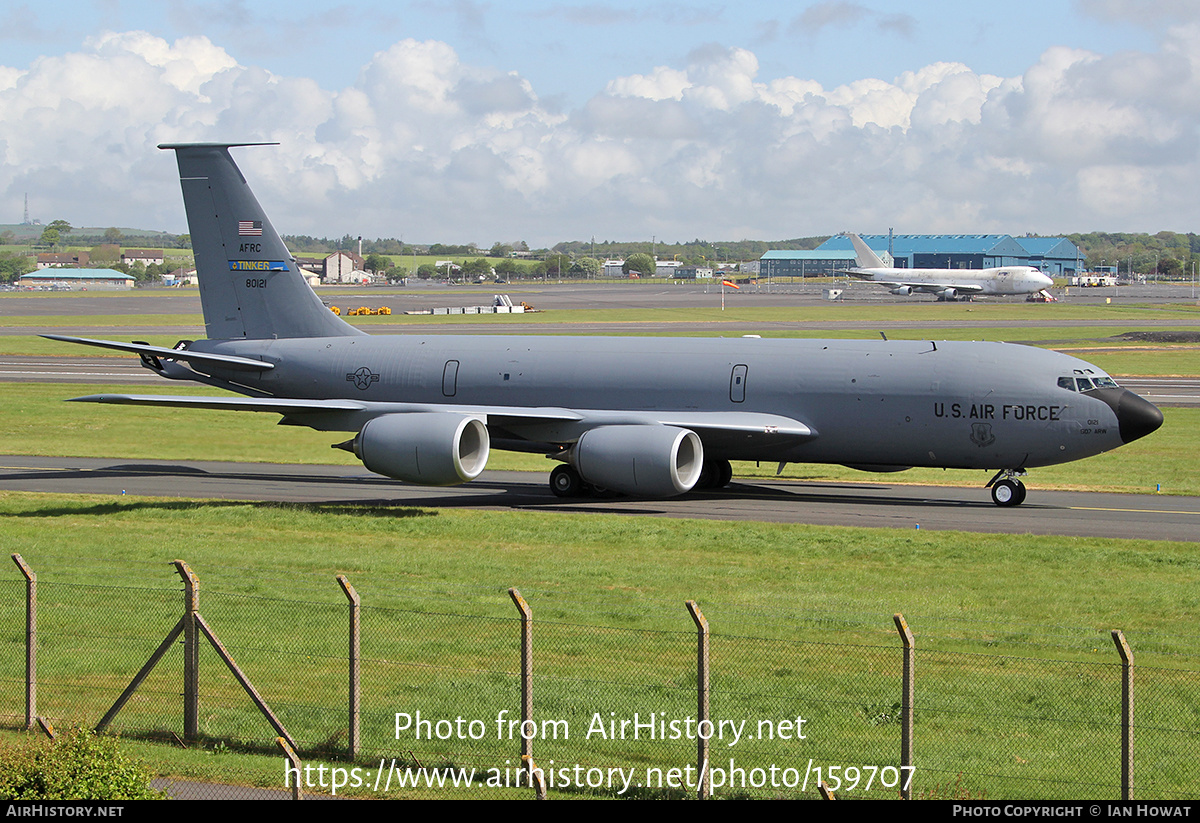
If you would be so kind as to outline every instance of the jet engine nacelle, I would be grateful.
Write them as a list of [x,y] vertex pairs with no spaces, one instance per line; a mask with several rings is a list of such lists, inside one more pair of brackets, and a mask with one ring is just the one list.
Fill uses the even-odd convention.
[[691,431],[675,427],[651,425],[614,425],[587,430],[575,445],[573,462],[581,477],[589,484],[634,496],[659,498],[679,495],[691,490],[699,478],[703,462],[703,447],[698,435]]
[[479,418],[449,413],[415,413],[411,414],[389,414],[370,420],[353,441],[353,451],[370,471],[400,480],[427,485],[455,485],[475,479],[485,467],[490,451],[490,439],[486,426]]
[[907,296],[913,293],[912,287],[908,286],[901,286],[890,290],[891,294],[902,295]]
[[958,296],[958,291],[953,288],[947,288],[937,293],[939,298],[939,299],[947,301],[955,300]]

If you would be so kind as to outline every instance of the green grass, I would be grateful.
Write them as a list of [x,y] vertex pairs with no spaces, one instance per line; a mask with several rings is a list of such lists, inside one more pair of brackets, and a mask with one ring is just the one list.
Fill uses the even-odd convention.
[[[38,574],[43,715],[93,723],[179,615],[181,587],[168,561],[182,555],[201,578],[200,610],[314,761],[328,761],[344,739],[345,601],[333,578],[343,572],[363,597],[363,730],[368,762],[381,755],[483,767],[515,757],[515,745],[506,741],[421,741],[393,734],[395,711],[493,721],[501,707],[516,710],[517,626],[506,588],[516,585],[533,608],[536,716],[569,721],[572,739],[535,741],[538,762],[677,766],[695,754],[689,742],[580,739],[596,713],[620,718],[653,711],[680,718],[694,713],[694,629],[682,601],[696,599],[712,627],[713,711],[717,717],[777,721],[800,714],[809,719],[809,742],[744,741],[735,748],[714,746],[715,763],[768,764],[887,764],[898,748],[898,727],[885,717],[898,692],[899,646],[890,614],[903,611],[918,640],[918,789],[953,780],[956,769],[992,797],[1114,796],[1116,655],[1106,630],[1123,627],[1139,660],[1139,763],[1163,763],[1157,797],[1194,785],[1188,735],[1161,736],[1156,728],[1194,728],[1200,544],[862,529],[522,512],[485,512],[343,505],[289,505],[23,494],[0,495],[0,544],[22,554]],[[214,741],[200,754],[146,746],[164,773],[230,779],[228,748],[269,751],[270,732],[208,649],[202,651],[202,731]],[[178,652],[173,650],[119,719],[127,740],[179,728]],[[0,644],[0,673],[9,682],[20,669],[20,590],[15,566],[0,571],[6,643]],[[279,786],[281,765],[248,759],[241,780]],[[20,714],[19,690],[11,689],[0,713]]]
[[37,329],[35,333],[50,332],[63,327],[104,327],[125,328],[147,326],[204,326],[203,317],[198,314],[126,314],[104,315],[11,315],[0,317],[0,326],[18,328],[30,328]]

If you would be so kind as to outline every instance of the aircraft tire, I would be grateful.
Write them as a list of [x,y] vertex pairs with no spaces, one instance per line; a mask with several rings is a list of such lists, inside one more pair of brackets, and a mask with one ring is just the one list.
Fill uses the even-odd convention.
[[997,505],[1003,507],[1010,507],[1020,505],[1026,497],[1026,490],[1024,484],[1019,481],[1010,479],[1003,479],[994,484],[991,491],[993,502]]
[[555,496],[562,498],[577,497],[584,495],[585,485],[580,475],[571,465],[560,465],[551,472],[549,482],[551,489]]
[[732,478],[732,467],[728,460],[719,459],[715,460],[705,460],[702,466],[700,475],[693,489],[716,489],[723,488],[728,485]]
[[716,476],[714,482],[714,488],[724,488],[728,486],[732,479],[733,470],[730,461],[722,459],[722,460],[715,461],[716,465]]

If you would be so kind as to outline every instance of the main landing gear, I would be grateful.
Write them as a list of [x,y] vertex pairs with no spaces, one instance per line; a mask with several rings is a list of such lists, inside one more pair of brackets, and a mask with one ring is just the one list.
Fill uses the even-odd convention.
[[705,460],[702,465],[700,475],[693,489],[718,489],[726,487],[732,480],[732,469],[730,461],[722,459]]
[[[575,468],[567,463],[554,468],[550,474],[549,485],[555,496],[562,498],[582,497],[594,494],[600,496],[608,495],[608,491],[586,482]],[[728,459],[704,460],[700,475],[693,489],[722,489],[732,481],[732,468]]]
[[565,498],[582,496],[588,488],[579,474],[572,466],[564,464],[558,466],[551,471],[549,482],[551,489],[555,496]]
[[1026,488],[1018,477],[1026,475],[1024,470],[1000,470],[987,485],[991,488],[991,494],[994,504],[1003,507],[1019,506],[1026,498]]

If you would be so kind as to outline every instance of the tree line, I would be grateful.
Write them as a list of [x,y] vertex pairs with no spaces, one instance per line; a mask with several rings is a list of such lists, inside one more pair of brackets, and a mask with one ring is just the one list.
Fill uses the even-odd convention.
[[[474,244],[411,244],[392,237],[361,240],[362,253],[368,257],[368,270],[405,276],[412,273],[396,267],[389,258],[407,255],[426,255],[464,259],[459,267],[465,270],[473,258],[481,261],[470,265],[471,273],[495,270],[499,276],[593,276],[607,259],[627,260],[634,255],[647,255],[660,260],[673,260],[688,265],[717,265],[757,259],[770,250],[812,250],[829,238],[823,235],[772,241],[708,241],[697,238],[689,242],[603,241],[563,241],[549,248],[531,249],[524,241],[496,242],[486,249]],[[1168,277],[1186,276],[1194,264],[1200,267],[1200,234],[1161,231],[1154,234],[1126,232],[1094,232],[1063,235],[1079,248],[1087,268],[1118,266],[1122,272],[1153,273]],[[103,249],[115,245],[190,249],[190,235],[162,233],[126,233],[110,227],[101,234],[79,234],[67,221],[59,219],[45,226],[34,247],[50,250],[66,247],[92,247],[93,265],[125,271],[142,280],[164,273],[152,269],[170,270],[170,266],[124,266],[117,257],[109,262]],[[294,254],[327,254],[342,250],[358,252],[361,239],[348,233],[339,238],[287,235],[283,239]],[[0,279],[12,280],[36,267],[27,256],[0,253]],[[445,276],[430,265],[419,268],[418,277]],[[0,232],[0,245],[15,243],[12,230]],[[485,265],[483,258],[501,259],[502,263]],[[532,262],[526,263],[506,262],[514,257]],[[648,267],[640,260],[634,271]]]

